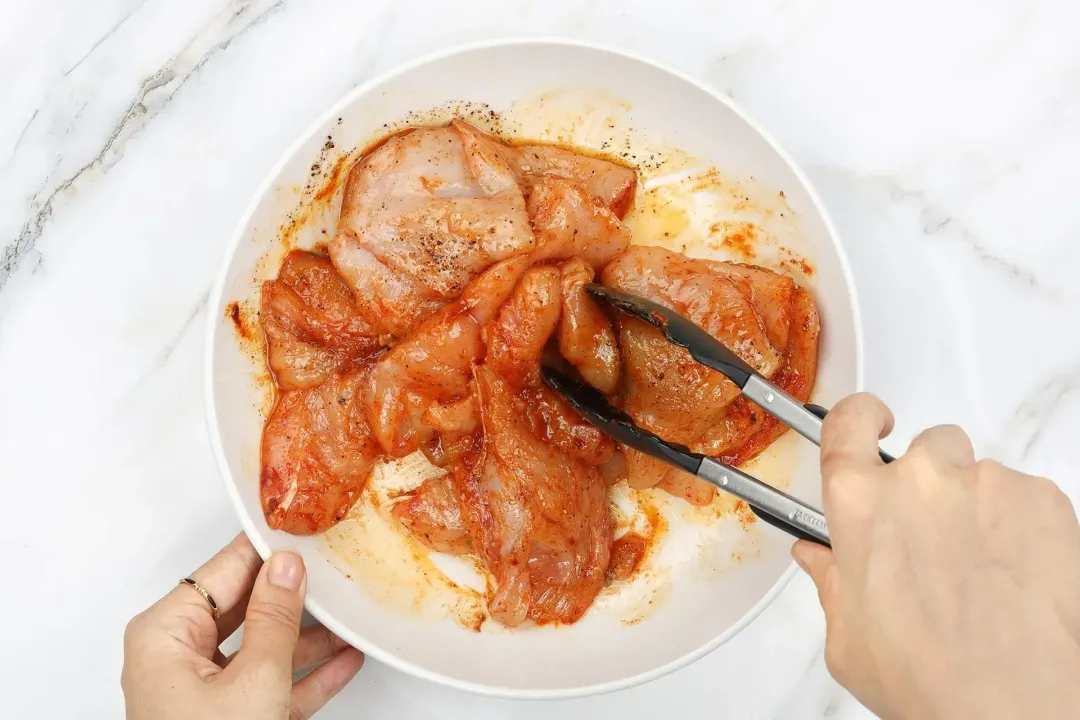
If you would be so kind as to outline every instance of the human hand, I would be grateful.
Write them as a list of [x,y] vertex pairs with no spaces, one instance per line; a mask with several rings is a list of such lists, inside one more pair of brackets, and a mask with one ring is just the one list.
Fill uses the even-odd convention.
[[825,658],[831,674],[869,708],[883,717],[947,718],[1076,718],[1080,702],[1080,529],[1071,502],[1051,481],[1013,471],[989,460],[976,462],[969,438],[956,426],[935,427],[916,437],[906,454],[887,466],[877,455],[878,440],[892,430],[893,418],[885,404],[864,393],[840,401],[824,421],[821,450],[824,507],[830,529],[833,550],[800,540],[792,554],[816,584],[827,623]]
[[[276,552],[265,566],[245,535],[241,534],[191,576],[212,595],[221,613],[215,622],[208,602],[191,586],[181,585],[129,622],[125,632],[122,680],[128,720],[216,719],[293,719],[310,717],[349,682],[363,664],[363,655],[321,626],[300,627],[307,575],[301,558],[292,552]],[[243,623],[245,627],[241,648],[233,657],[225,658],[217,647]],[[292,673],[317,665],[315,669],[294,684]]]

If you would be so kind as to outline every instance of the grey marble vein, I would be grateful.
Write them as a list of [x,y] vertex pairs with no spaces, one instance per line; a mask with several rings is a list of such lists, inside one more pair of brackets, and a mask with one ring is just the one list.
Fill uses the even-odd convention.
[[1058,293],[1042,284],[1034,272],[1013,260],[991,251],[980,240],[977,234],[939,206],[925,191],[906,187],[894,176],[860,174],[842,167],[830,165],[812,165],[807,168],[815,172],[823,172],[848,178],[857,183],[870,183],[888,194],[893,201],[911,204],[918,215],[918,222],[924,235],[950,240],[964,245],[984,265],[1006,275],[1012,280],[1052,300],[1058,300]]
[[201,294],[198,300],[175,333],[165,344],[154,359],[140,381],[140,383],[151,373],[165,366],[177,348],[194,324],[196,320],[203,311],[208,301],[209,289]]
[[145,4],[145,0],[140,0],[129,10],[105,33],[70,67],[61,73],[65,78],[80,66],[103,44],[124,25],[129,18],[133,15]]
[[10,163],[11,160],[15,155],[21,143],[25,137],[29,129],[40,112],[40,108],[36,108],[33,112],[20,131],[13,146],[11,151],[8,156],[7,162]]
[[1008,460],[1014,462],[1027,460],[1064,400],[1076,389],[1080,378],[1080,363],[1069,371],[1056,375],[1033,391],[1017,408],[1004,430],[996,448],[997,454],[1009,454]]
[[233,2],[158,71],[143,81],[141,88],[108,137],[100,151],[88,162],[50,191],[45,188],[39,189],[30,204],[35,210],[22,227],[17,237],[6,246],[0,256],[0,292],[18,268],[23,258],[35,245],[54,213],[76,194],[83,185],[94,181],[121,159],[126,143],[166,107],[190,78],[200,71],[212,58],[229,47],[232,42],[284,5],[286,0],[233,0]]
[[[923,231],[927,236],[946,235],[958,240],[968,247],[973,254],[983,263],[1004,272],[1011,278],[1034,289],[1042,290],[1037,277],[1034,273],[1015,262],[989,251],[978,239],[972,231],[956,222],[952,216],[947,216],[939,220],[929,220],[924,223]],[[923,215],[924,221],[928,214],[924,209]]]
[[939,208],[923,190],[905,188],[899,181],[889,177],[877,177],[876,180],[885,184],[894,198],[903,201],[909,201],[916,205],[924,234],[928,236],[940,236],[958,241],[967,246],[976,257],[983,263],[1005,273],[1011,278],[1035,290],[1044,291],[1035,274],[1018,263],[988,250],[979,240],[976,234]]

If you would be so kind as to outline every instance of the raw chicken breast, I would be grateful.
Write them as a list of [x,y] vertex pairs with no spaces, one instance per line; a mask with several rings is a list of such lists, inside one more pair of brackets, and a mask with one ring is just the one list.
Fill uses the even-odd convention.
[[477,367],[474,378],[483,422],[483,441],[472,463],[455,471],[453,476],[473,545],[494,578],[496,590],[487,607],[492,617],[510,627],[526,621],[573,623],[583,615],[604,583],[613,539],[605,486],[597,468],[576,460],[553,445],[538,441],[522,421],[521,407],[510,384],[485,365]]
[[[739,284],[710,272],[710,261],[696,260],[656,247],[633,247],[613,262],[603,271],[604,284],[654,300],[686,316],[737,353],[767,377],[775,373],[780,361],[750,300],[747,281],[739,279]],[[694,361],[688,351],[669,342],[660,330],[642,321],[622,315],[618,318],[626,384],[624,407],[643,426],[674,442],[689,444],[698,439],[706,429],[718,422],[729,403],[739,395],[739,389],[721,374]],[[631,470],[631,483],[641,482],[641,475]]]
[[[346,183],[338,231],[330,250],[335,265],[355,292],[360,313],[382,334],[400,338],[442,304],[454,299],[471,279],[497,261],[531,252],[534,241],[521,191],[504,161],[493,155],[494,168],[482,158],[468,158],[457,126],[434,128],[417,128],[397,134],[353,165]],[[510,181],[491,181],[500,175]]]
[[753,288],[751,282],[738,271],[742,266],[690,258],[662,248],[638,246],[629,249],[603,270],[603,283],[608,286],[651,299],[687,317],[700,326],[741,357],[765,377],[770,377],[780,365],[780,354],[770,341],[763,320],[753,302]]
[[[758,370],[804,400],[809,397],[816,368],[818,321],[812,298],[789,279],[763,268],[693,259],[659,248],[635,246],[611,263],[604,271],[604,284],[652,299],[689,317]],[[684,444],[696,451],[744,461],[760,452],[784,430],[765,421],[765,413],[740,397],[738,388],[722,375],[695,362],[686,350],[670,344],[659,330],[637,319],[620,317],[620,340],[625,366],[625,409],[643,426],[670,440]],[[627,450],[628,480],[633,487],[658,486],[693,503],[706,505],[715,495],[715,488],[692,476],[633,450]]]
[[498,263],[471,282],[457,301],[450,304],[425,321],[407,337],[375,363],[366,393],[370,423],[379,445],[392,457],[403,457],[436,438],[436,430],[424,422],[425,413],[436,403],[445,403],[463,398],[469,391],[472,364],[483,357],[484,347],[480,328],[492,319],[528,265],[528,258],[518,257]]
[[259,318],[266,337],[268,363],[280,389],[285,391],[316,386],[325,381],[332,373],[356,366],[379,348],[372,327],[359,315],[350,289],[326,257],[303,251],[293,251],[287,255],[279,271],[278,279],[263,283]]
[[590,265],[575,257],[561,266],[562,314],[558,330],[558,345],[560,354],[574,367],[585,381],[605,394],[613,394],[618,386],[621,364],[618,345],[612,323],[595,299],[585,291],[584,285],[593,281],[595,274]]
[[[755,457],[787,431],[787,426],[759,408],[756,404],[740,396],[728,408],[722,423],[708,430],[698,442],[696,450],[717,456],[725,463],[736,465],[744,463]],[[816,377],[820,321],[813,298],[805,289],[795,287],[788,313],[790,319],[781,368],[770,378],[773,383],[801,402],[809,401]]]
[[288,392],[282,395],[272,413],[263,434],[260,487],[263,510],[269,527],[300,535],[322,532],[340,521],[359,497],[379,453],[368,426],[362,400],[362,389],[366,383],[371,368],[366,367],[343,374],[334,374],[319,387]]

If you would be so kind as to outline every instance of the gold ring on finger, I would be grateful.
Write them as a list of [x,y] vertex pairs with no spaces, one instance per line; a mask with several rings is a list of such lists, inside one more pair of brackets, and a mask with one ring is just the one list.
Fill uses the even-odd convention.
[[189,577],[184,577],[179,582],[180,585],[186,585],[191,587],[201,594],[208,604],[213,619],[216,620],[219,618],[219,611],[218,604],[206,589],[199,583],[195,580]]

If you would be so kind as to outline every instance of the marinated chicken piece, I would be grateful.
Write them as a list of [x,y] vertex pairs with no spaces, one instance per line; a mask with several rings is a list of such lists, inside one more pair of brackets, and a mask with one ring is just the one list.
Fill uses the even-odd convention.
[[[702,260],[692,260],[660,248],[638,247],[629,250],[604,269],[605,285],[647,297],[689,317],[767,377],[790,385],[806,398],[812,388],[817,352],[817,318],[811,297],[789,280],[762,268]],[[769,434],[765,434],[765,413],[741,398],[737,387],[722,375],[695,362],[687,351],[670,343],[659,330],[637,319],[621,317],[619,323],[626,381],[624,407],[643,427],[699,452],[748,459],[752,449],[741,450],[758,431],[762,433],[754,443],[756,455],[784,431],[769,424]],[[648,456],[627,449],[628,480],[632,487],[658,486],[695,504],[708,504],[717,492],[711,485]],[[789,366],[791,379],[783,372]],[[804,385],[791,382],[798,377]]]
[[[739,465],[757,456],[787,431],[788,427],[741,395],[728,408],[722,423],[710,429],[698,442],[697,450],[719,457],[726,464]],[[795,287],[789,312],[790,320],[782,366],[770,380],[800,402],[809,402],[816,377],[820,321],[813,298],[805,289]]]
[[599,201],[619,219],[624,217],[632,201],[636,184],[636,174],[634,169],[553,146],[537,145],[518,146],[517,167],[523,175],[544,176],[571,181],[584,186],[594,200]]
[[483,335],[487,348],[486,363],[502,377],[511,379],[520,386],[534,386],[540,384],[540,359],[545,345],[557,327],[560,315],[560,272],[555,266],[536,266],[526,271],[511,296],[499,311],[496,320],[484,328]]
[[357,307],[365,319],[377,330],[380,340],[388,344],[396,338],[402,337],[445,304],[446,300],[432,292],[409,276],[391,269],[367,248],[342,231],[331,243],[330,252],[334,263],[354,291]]
[[[418,381],[411,372],[386,385],[396,399],[380,407],[412,406],[415,410],[402,416],[410,442],[398,445],[397,453],[410,452],[415,442],[433,463],[463,476],[465,482],[486,436],[480,426],[480,408],[475,395],[457,384],[467,382],[486,345],[486,365],[499,373],[510,393],[503,401],[513,405],[518,425],[536,445],[547,443],[570,454],[573,459],[597,466],[612,457],[614,443],[571,410],[563,400],[540,382],[540,355],[558,323],[560,310],[560,272],[555,266],[536,266],[525,271],[511,294],[507,289],[516,273],[509,273],[498,280],[499,291],[482,293],[495,300],[484,308],[496,306],[509,294],[494,318],[477,334],[475,322],[465,323],[453,305],[428,321],[402,344],[387,354],[375,372],[397,373],[414,365],[429,370],[433,362],[406,360],[394,354],[417,358],[419,353],[437,350],[441,356],[451,344],[446,337],[460,339],[469,352],[449,353],[455,360],[436,383],[430,377]],[[444,506],[448,496],[456,498],[456,491],[424,486],[411,499],[396,506],[393,512],[424,544],[449,553],[460,538],[457,526],[444,524],[454,517]],[[495,267],[471,285],[491,286],[487,279]],[[528,260],[503,262],[503,266],[516,263],[523,269]],[[476,315],[464,315],[474,322]]]
[[669,467],[654,486],[676,497],[682,498],[692,505],[702,507],[710,504],[715,498],[718,491],[714,486],[689,473]]
[[546,345],[558,326],[561,310],[561,273],[555,266],[535,266],[526,271],[511,296],[499,311],[497,318],[482,330],[487,349],[485,364],[516,391],[523,420],[537,438],[553,444],[588,464],[599,465],[609,460],[614,450],[614,442],[569,407],[562,398],[543,383],[540,371],[542,354]]
[[366,367],[343,374],[333,374],[319,387],[286,392],[279,400],[270,417],[262,436],[262,465],[260,488],[263,511],[269,527],[295,534],[304,535],[322,532],[340,521],[359,497],[379,453],[368,426],[361,395],[371,369]]
[[480,428],[479,408],[474,397],[470,394],[464,398],[446,403],[434,402],[422,415],[421,422],[436,435],[421,446],[421,450],[432,464],[439,467],[446,467],[459,456],[474,449],[476,442],[475,432]]
[[610,320],[595,299],[586,292],[584,286],[593,281],[595,274],[590,265],[575,257],[561,266],[562,304],[562,314],[558,331],[559,354],[575,367],[585,381],[605,394],[613,394],[618,386],[621,362],[617,340]]
[[522,176],[517,166],[517,153],[516,149],[503,143],[472,125],[456,118],[450,125],[460,135],[466,161],[470,171],[482,188],[489,193],[505,192],[516,187],[520,189]]
[[[471,540],[462,513],[458,492],[449,473],[428,480],[394,506],[390,513],[425,545],[437,551],[457,555],[472,552]],[[454,463],[463,463],[474,457],[481,438],[480,427],[480,410],[475,397],[470,394],[462,399],[445,403],[434,402],[423,415],[423,422],[438,434],[421,449],[435,466],[454,468]]]
[[303,251],[292,251],[285,257],[276,280],[264,282],[261,295],[260,320],[266,337],[268,363],[280,388],[285,391],[316,386],[325,381],[332,373],[356,366],[379,348],[372,327],[359,315],[350,289],[326,257]]
[[780,354],[770,341],[763,320],[753,302],[753,287],[751,281],[737,272],[741,266],[691,258],[657,247],[638,246],[629,249],[603,270],[603,284],[653,300],[685,316],[700,326],[741,357],[765,377],[770,377],[780,365]]
[[473,546],[493,576],[496,590],[487,607],[492,617],[511,628],[529,619],[539,623],[554,622],[573,623],[585,613],[604,583],[610,555],[612,531],[605,486],[597,469],[577,460],[553,446],[537,440],[523,422],[513,387],[484,364],[476,368],[474,379],[484,428],[480,448],[470,464],[460,464],[453,477]]
[[[620,219],[625,215],[632,201],[636,184],[636,172],[630,168],[554,146],[540,145],[508,146],[465,122],[456,119],[452,124],[461,134],[469,157],[483,162],[473,166],[473,171],[479,178],[487,168],[508,168],[516,184],[523,185],[528,177],[544,176],[569,181],[583,186],[593,201],[604,206]],[[502,183],[509,179],[505,173],[499,173]]]
[[770,343],[774,349],[781,350],[787,347],[789,330],[792,323],[795,295],[798,289],[793,279],[758,266],[737,263],[717,262],[708,262],[709,271],[717,275],[737,280],[746,280],[749,284],[751,303],[755,311],[761,319]]
[[631,448],[625,448],[628,485],[633,488],[647,488],[656,487],[699,507],[708,505],[715,499],[717,492],[715,487],[695,476]]
[[561,277],[557,267],[541,266],[528,269],[494,321],[482,331],[489,350],[484,363],[474,368],[474,394],[478,402],[482,424],[475,452],[458,455],[450,470],[473,545],[495,580],[496,590],[488,608],[492,616],[510,627],[529,619],[539,622],[574,622],[585,612],[605,581],[612,533],[604,482],[596,465],[610,459],[614,448],[610,440],[578,416],[540,380],[539,367],[544,348],[559,320]]
[[436,551],[456,555],[469,553],[472,549],[456,491],[448,474],[426,480],[412,493],[393,506],[391,514],[425,545]]
[[534,261],[559,260],[579,256],[598,269],[626,248],[630,241],[630,232],[620,220],[632,197],[635,181],[633,170],[605,161],[580,155],[554,147],[536,146],[514,147],[503,144],[464,122],[456,121],[452,125],[461,133],[472,173],[487,193],[508,192],[510,187],[518,186],[525,192],[527,211],[536,239]]
[[619,317],[619,338],[624,365],[625,386],[624,409],[645,427],[655,430],[663,427],[666,439],[685,444],[693,441],[722,414],[727,405],[739,395],[739,389],[721,374],[696,362],[686,350],[671,343],[658,328],[634,318]]
[[375,363],[366,395],[371,426],[379,445],[392,457],[404,457],[435,438],[436,430],[424,423],[424,417],[434,403],[445,403],[460,399],[468,394],[472,364],[484,356],[484,346],[480,328],[490,321],[512,291],[516,282],[528,265],[528,258],[519,257],[504,261],[489,269],[469,284],[458,300],[448,305],[424,322],[406,338]]
[[610,209],[595,201],[583,185],[557,177],[545,176],[526,176],[527,210],[536,239],[535,260],[560,260],[578,256],[598,270],[626,249],[631,240],[629,230]]
[[448,402],[433,402],[422,415],[422,421],[426,426],[439,433],[446,434],[462,435],[474,432],[479,425],[479,409],[473,396],[468,395],[461,399]]
[[535,437],[556,447],[586,464],[604,468],[615,456],[615,442],[573,410],[562,396],[544,384],[523,389],[519,394],[518,400],[523,421]]
[[[532,251],[534,244],[522,193],[505,161],[492,155],[497,166],[489,166],[484,158],[468,158],[458,126],[418,128],[399,133],[358,161],[351,169],[344,192],[338,233],[330,246],[331,259],[354,291],[360,312],[381,334],[400,338],[439,307],[459,295],[470,280],[496,262]],[[505,181],[491,181],[501,175]]]

